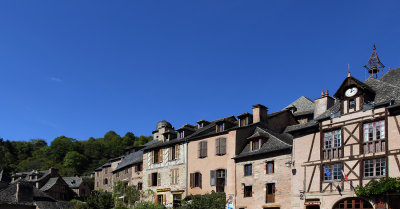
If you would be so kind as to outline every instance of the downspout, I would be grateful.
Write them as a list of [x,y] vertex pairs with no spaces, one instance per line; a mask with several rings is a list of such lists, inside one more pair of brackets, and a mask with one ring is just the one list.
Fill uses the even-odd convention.
[[185,185],[186,183],[185,188],[186,188],[185,191],[185,197],[188,196],[188,164],[189,166],[188,161],[188,139],[186,139],[185,142],[186,142],[185,145],[186,143],[185,153],[186,163],[185,161],[186,166],[184,167],[186,167],[185,178]]

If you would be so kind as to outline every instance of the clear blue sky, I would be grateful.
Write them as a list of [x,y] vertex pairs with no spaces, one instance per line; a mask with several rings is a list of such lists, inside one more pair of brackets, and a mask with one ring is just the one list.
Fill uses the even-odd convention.
[[351,66],[352,74],[363,81],[364,74],[363,66],[370,56],[373,43],[375,43],[382,62],[388,67],[400,67],[400,4],[396,1],[297,1],[248,0],[152,1],[117,1],[82,0],[70,1],[4,1],[0,2],[0,119],[0,137],[11,140],[28,140],[32,138],[43,138],[49,142],[62,134],[82,141],[92,137],[102,137],[109,129],[123,135],[129,130],[136,135],[151,135],[157,121],[165,119],[177,127],[203,119],[210,120],[251,111],[251,105],[259,103],[269,106],[270,112],[279,110],[303,95],[315,100],[322,90],[328,89],[333,94],[347,74],[347,64]]

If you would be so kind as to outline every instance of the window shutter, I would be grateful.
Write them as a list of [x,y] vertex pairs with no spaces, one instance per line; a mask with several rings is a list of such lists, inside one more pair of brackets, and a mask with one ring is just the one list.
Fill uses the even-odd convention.
[[220,138],[217,138],[216,141],[216,155],[220,155],[221,154],[220,151]]
[[226,154],[226,138],[221,138],[220,141],[220,148],[221,152],[220,150],[221,153],[219,154],[223,155]]
[[154,195],[154,201],[157,205],[158,202],[157,201],[157,195]]
[[150,162],[153,163],[154,163],[154,151],[155,150],[151,151],[151,157]]
[[190,176],[190,188],[193,188],[194,184],[194,173],[191,173]]
[[180,146],[181,145],[177,144],[175,150],[175,159],[179,159],[179,154]]
[[163,161],[163,149],[161,148],[159,152],[159,162],[162,163]]
[[203,141],[203,145],[202,143],[203,147],[202,148],[203,154],[202,152],[202,157],[207,157],[207,141]]
[[164,194],[163,197],[163,204],[166,205],[166,194]]
[[227,169],[225,169],[225,185],[227,185]]
[[151,187],[152,185],[151,178],[151,174],[148,174],[148,187]]
[[216,171],[214,170],[210,170],[210,184],[211,186],[215,186],[215,177]]
[[202,175],[203,174],[199,173],[199,187],[202,188]]
[[201,158],[202,156],[202,142],[199,142],[198,145],[198,157]]
[[250,141],[250,150],[253,150],[253,141]]
[[172,160],[172,147],[169,147],[168,150],[168,160]]
[[161,174],[159,173],[157,173],[157,186],[161,186]]

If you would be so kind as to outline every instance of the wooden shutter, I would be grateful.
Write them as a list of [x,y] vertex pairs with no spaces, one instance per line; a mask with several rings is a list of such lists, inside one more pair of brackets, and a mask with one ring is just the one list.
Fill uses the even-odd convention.
[[221,153],[219,154],[223,155],[226,154],[226,138],[221,138],[220,141],[220,151]]
[[202,157],[207,157],[207,141],[203,141],[202,144]]
[[190,188],[193,188],[194,186],[194,173],[190,173]]
[[157,186],[161,186],[161,173],[157,173]]
[[180,145],[178,144],[176,145],[175,146],[175,159],[178,160],[179,158],[179,151]]
[[163,161],[163,149],[161,148],[159,152],[159,162],[162,163]]
[[172,148],[174,147],[169,147],[168,150],[168,159],[169,161],[172,160]]
[[227,185],[227,169],[225,169],[225,185]]
[[163,197],[163,204],[166,205],[166,194],[164,194]]
[[148,187],[151,187],[152,185],[151,178],[151,174],[148,174]]
[[150,162],[153,163],[154,163],[154,151],[155,150],[151,151],[151,157]]
[[157,195],[154,195],[154,200],[155,204],[159,203],[157,201]]
[[250,150],[253,150],[253,141],[250,141]]
[[202,142],[199,142],[198,145],[198,157],[201,158],[202,156]]
[[216,141],[216,155],[220,155],[221,154],[220,151],[221,151],[220,148],[220,142],[221,138],[217,138]]
[[216,174],[216,171],[214,170],[210,170],[210,184],[211,186],[215,186],[216,175],[215,177]]
[[203,174],[199,173],[199,187],[202,188],[202,175]]

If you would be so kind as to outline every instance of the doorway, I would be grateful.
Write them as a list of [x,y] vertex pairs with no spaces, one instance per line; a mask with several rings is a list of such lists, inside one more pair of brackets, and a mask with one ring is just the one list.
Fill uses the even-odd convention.
[[216,181],[216,192],[224,192],[224,188],[226,183],[226,174],[225,170],[221,169],[216,171],[217,176]]
[[336,203],[333,209],[373,209],[373,207],[368,201],[358,198],[346,198]]

